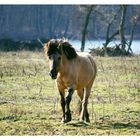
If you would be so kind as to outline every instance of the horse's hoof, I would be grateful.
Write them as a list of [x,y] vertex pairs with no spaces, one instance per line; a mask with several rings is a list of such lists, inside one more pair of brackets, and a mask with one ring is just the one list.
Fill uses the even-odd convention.
[[71,114],[66,114],[66,119],[65,120],[66,122],[70,122],[72,119]]
[[64,119],[66,120],[62,119],[61,122],[62,123],[67,123],[71,121],[71,119]]
[[62,117],[61,123],[66,123],[66,120],[63,118]]
[[90,123],[90,119],[88,117],[86,120],[87,123]]
[[67,123],[71,121],[71,118],[66,118],[64,121],[64,123]]
[[67,119],[69,120],[66,120],[66,123],[71,121],[71,119]]
[[85,121],[82,119],[80,119],[79,122],[82,123]]
[[71,121],[71,118],[67,119],[62,119],[61,122],[63,123],[67,123]]

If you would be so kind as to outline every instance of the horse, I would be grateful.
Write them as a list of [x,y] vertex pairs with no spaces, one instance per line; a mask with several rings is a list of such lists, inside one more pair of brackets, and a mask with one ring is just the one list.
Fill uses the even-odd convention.
[[88,101],[88,99],[90,95],[92,86],[96,76],[97,70],[96,64],[93,58],[90,54],[82,52],[77,52],[69,42],[63,39],[51,39],[51,40],[47,42],[44,46],[45,55],[49,61],[49,68],[50,70],[49,74],[51,78],[56,80],[56,84],[61,98],[61,105],[63,113],[62,118],[62,123],[66,123],[72,120],[71,112],[70,108],[70,104],[74,91],[76,90],[78,95],[80,98],[81,102],[81,106],[80,121],[85,122],[83,121],[90,122],[89,115],[87,107]]

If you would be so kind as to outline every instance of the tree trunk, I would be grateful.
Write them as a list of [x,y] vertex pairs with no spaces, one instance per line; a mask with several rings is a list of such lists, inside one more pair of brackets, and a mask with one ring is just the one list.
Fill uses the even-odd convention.
[[133,52],[131,48],[132,43],[133,39],[134,32],[136,25],[137,24],[133,25],[131,32],[130,41],[129,41],[127,53],[129,53],[131,51],[132,54]]
[[110,40],[109,41],[109,36],[111,24],[109,23],[107,28],[106,37],[106,42],[103,44],[105,49],[106,49],[108,44],[109,44]]
[[85,48],[85,40],[87,32],[87,28],[89,23],[90,16],[92,12],[93,8],[93,5],[92,5],[88,7],[87,13],[85,19],[84,25],[82,33],[82,37],[81,46],[81,51],[83,52]]
[[115,30],[117,31],[115,32],[111,35],[110,34],[111,26],[113,23],[117,15],[115,14],[111,21],[108,23],[106,35],[106,40],[104,44],[103,45],[105,49],[106,52],[106,50],[108,45],[114,38],[116,36],[119,34],[119,30]]
[[136,16],[134,17],[133,18],[133,23],[131,32],[130,41],[129,41],[127,53],[130,53],[130,50],[132,54],[133,52],[131,48],[131,47],[133,40],[134,32],[140,17],[140,16]]
[[[106,38],[106,42],[103,44],[106,49],[108,45],[112,40],[113,38],[119,34],[119,30],[118,30],[109,37],[109,33],[110,29],[106,29],[108,30],[107,33]],[[110,28],[109,26],[108,28]]]
[[126,5],[121,5],[121,19],[119,27],[119,31],[121,43],[121,49],[124,54],[126,47],[126,43],[124,31],[125,19],[126,15],[127,7]]

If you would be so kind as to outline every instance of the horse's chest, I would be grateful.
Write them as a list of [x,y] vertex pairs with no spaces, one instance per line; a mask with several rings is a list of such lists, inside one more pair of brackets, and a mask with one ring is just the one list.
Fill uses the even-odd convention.
[[72,84],[72,79],[67,77],[68,78],[64,77],[63,76],[62,80],[65,86],[68,87]]
[[58,82],[61,83],[62,86],[66,88],[67,88],[73,85],[73,79],[67,76],[68,77],[64,76],[66,77],[59,77],[59,78]]

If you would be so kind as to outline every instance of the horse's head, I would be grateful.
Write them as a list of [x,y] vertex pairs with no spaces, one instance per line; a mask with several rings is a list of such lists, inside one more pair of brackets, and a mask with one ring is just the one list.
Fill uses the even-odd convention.
[[49,75],[50,75],[52,79],[56,79],[57,77],[58,71],[59,71],[61,56],[61,52],[59,48],[59,46],[60,40],[55,39],[51,39],[47,44],[46,42],[44,49],[45,49],[45,53],[49,60],[49,66],[50,70]]
[[50,75],[52,79],[56,79],[57,77],[57,75],[60,69],[60,67],[62,55],[65,55],[68,60],[70,60],[76,57],[77,55],[76,51],[75,50],[72,46],[67,40],[61,39],[51,39],[47,44],[46,42],[44,49],[45,47],[45,53],[49,60],[49,65],[50,71],[49,75]]

